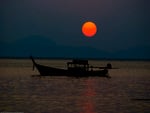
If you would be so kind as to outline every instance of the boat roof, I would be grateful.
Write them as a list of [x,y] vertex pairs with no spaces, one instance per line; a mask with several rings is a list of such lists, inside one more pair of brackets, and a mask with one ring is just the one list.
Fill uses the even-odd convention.
[[83,60],[77,59],[73,59],[72,62],[68,62],[67,64],[76,64],[85,65],[89,65],[88,62],[88,60]]

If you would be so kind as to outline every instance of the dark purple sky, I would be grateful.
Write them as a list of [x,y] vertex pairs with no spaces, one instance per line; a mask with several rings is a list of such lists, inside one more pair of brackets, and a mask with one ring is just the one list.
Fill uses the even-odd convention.
[[[37,35],[49,38],[53,41],[58,45],[69,46],[73,46],[77,47],[86,46],[94,48],[108,52],[113,52],[125,50],[130,48],[141,47],[145,47],[150,45],[150,10],[149,6],[150,2],[147,0],[0,0],[0,11],[1,15],[0,22],[0,41],[8,43],[13,43],[19,40],[25,39],[34,35],[38,36]],[[81,27],[84,22],[89,20],[94,21],[97,25],[98,31],[95,37],[89,39],[83,36],[81,32]]]

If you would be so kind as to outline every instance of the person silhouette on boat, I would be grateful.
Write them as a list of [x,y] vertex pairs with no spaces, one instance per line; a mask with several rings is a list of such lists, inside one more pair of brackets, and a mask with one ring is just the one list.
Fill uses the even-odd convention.
[[112,69],[112,67],[111,63],[108,63],[107,65],[107,69]]

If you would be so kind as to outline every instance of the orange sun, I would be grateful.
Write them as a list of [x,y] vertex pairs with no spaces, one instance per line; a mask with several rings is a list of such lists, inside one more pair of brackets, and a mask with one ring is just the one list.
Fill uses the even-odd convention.
[[96,24],[90,21],[86,22],[82,25],[82,33],[87,37],[92,37],[96,34],[97,30]]

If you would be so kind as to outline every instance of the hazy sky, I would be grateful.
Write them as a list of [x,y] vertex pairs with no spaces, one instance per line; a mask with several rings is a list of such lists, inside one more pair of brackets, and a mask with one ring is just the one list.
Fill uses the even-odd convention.
[[[0,40],[11,43],[24,38],[24,39],[33,35],[39,35],[45,37],[47,37],[52,40],[58,45],[73,46],[88,46],[102,50],[107,51],[111,51],[111,52],[130,48],[138,46],[150,46],[150,7],[149,9],[150,2],[147,0],[0,0],[0,11],[1,15],[0,22]],[[98,31],[95,37],[91,38],[87,38],[81,34],[81,27],[84,22],[89,20],[97,23]]]

